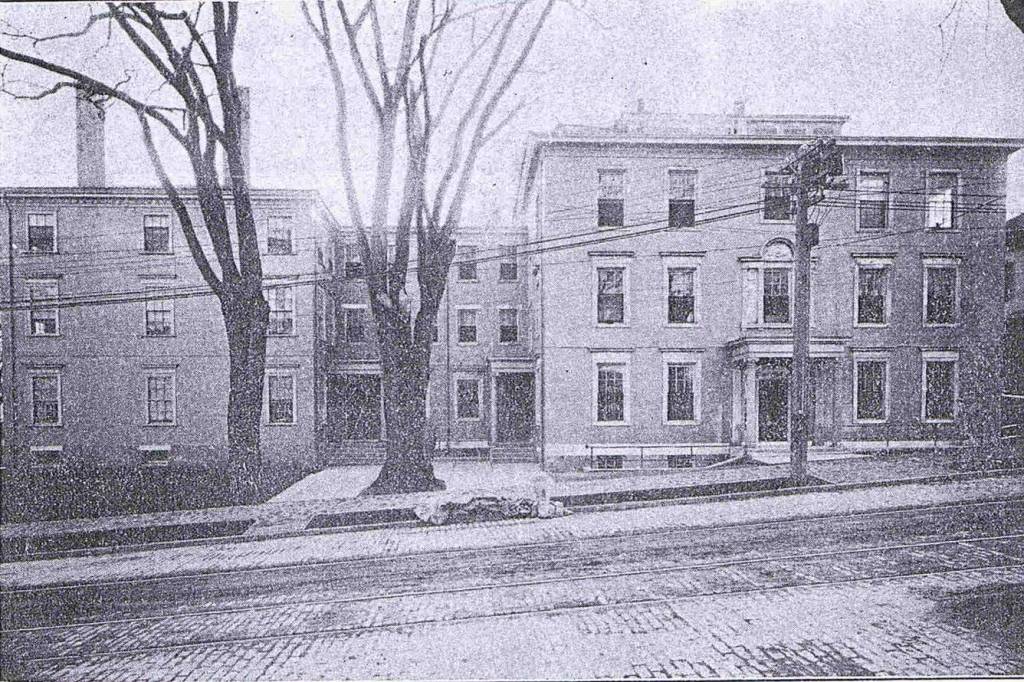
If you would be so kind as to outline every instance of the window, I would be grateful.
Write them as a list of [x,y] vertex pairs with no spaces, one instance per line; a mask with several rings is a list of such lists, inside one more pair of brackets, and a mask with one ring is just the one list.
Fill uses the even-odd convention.
[[597,318],[598,324],[625,324],[625,267],[597,267]]
[[166,337],[174,335],[173,320],[173,300],[167,299],[155,299],[145,301],[145,335],[155,337]]
[[597,368],[596,419],[597,423],[626,423],[626,406],[625,379],[626,365],[617,363],[598,363]]
[[458,281],[477,281],[477,264],[476,262],[477,250],[476,246],[460,246],[457,248],[458,276]]
[[675,229],[691,227],[695,227],[695,199],[696,171],[672,170],[669,173],[669,229]]
[[269,373],[267,378],[268,394],[268,420],[270,424],[295,424],[295,405],[294,376],[290,374],[281,374]]
[[1008,302],[1014,299],[1016,292],[1016,280],[1015,263],[1012,261],[1006,261],[1004,268],[1004,300]]
[[277,336],[294,334],[294,297],[292,287],[277,286],[267,290],[268,300],[270,308],[268,335]]
[[774,221],[788,221],[793,219],[793,202],[788,182],[789,176],[781,173],[768,171],[765,175],[765,184],[763,190],[763,219]]
[[270,217],[268,222],[267,245],[267,253],[270,255],[287,255],[293,253],[292,240],[292,222],[290,218],[284,217]]
[[477,342],[477,309],[462,308],[457,310],[458,334],[458,343],[463,344],[471,344]]
[[345,341],[349,343],[358,343],[366,341],[365,326],[366,328],[366,309],[362,307],[343,307],[342,312],[344,317],[342,326]]
[[61,375],[57,372],[31,374],[32,418],[33,424],[37,425],[56,426],[62,423]]
[[927,179],[927,227],[935,229],[956,229],[956,211],[958,176],[953,172],[929,172]]
[[770,267],[763,270],[764,279],[762,301],[764,323],[775,324],[790,324],[790,289],[789,284],[791,268]]
[[363,279],[365,276],[365,269],[362,262],[360,249],[357,244],[348,244],[343,246],[344,268],[344,276],[346,280]]
[[53,306],[59,296],[58,280],[33,280],[28,282],[30,305],[30,336],[59,336],[59,313],[57,307],[43,307],[47,306]]
[[170,373],[162,373],[147,376],[146,380],[147,400],[147,423],[151,425],[174,425],[175,414],[174,375]]
[[888,415],[887,394],[888,390],[887,361],[880,359],[857,359],[854,364],[855,380],[855,392],[856,420],[862,422],[878,422],[885,421]]
[[931,325],[955,324],[957,316],[957,298],[958,268],[954,265],[942,264],[944,265],[925,265],[925,323]]
[[456,415],[458,419],[476,420],[481,418],[480,395],[480,380],[475,378],[458,378],[456,381]]
[[164,445],[143,445],[139,447],[141,464],[144,466],[150,466],[154,467],[161,466],[166,466],[170,464],[172,457],[172,447]]
[[515,245],[506,245],[501,247],[501,258],[499,266],[499,281],[516,281],[518,277],[517,248]]
[[694,283],[695,269],[670,267],[668,271],[668,324],[693,324],[695,320],[695,308]]
[[887,304],[889,296],[888,290],[889,282],[889,268],[883,265],[857,265],[856,321],[858,325],[885,325],[888,320]]
[[694,390],[694,368],[693,364],[668,363],[667,368],[666,385],[666,421],[671,422],[691,422],[695,420]]
[[60,467],[63,454],[63,447],[59,445],[53,445],[49,446],[30,446],[30,453],[32,457],[32,465],[35,467]]
[[515,343],[519,341],[518,309],[499,309],[499,341],[502,343]]
[[599,191],[598,196],[598,227],[622,227],[624,223],[625,170],[603,170],[598,172]]
[[143,252],[150,253],[165,254],[171,252],[170,231],[170,217],[166,215],[145,215],[143,219]]
[[889,174],[882,172],[863,172],[858,175],[857,200],[859,228],[863,230],[883,230],[887,227],[889,207]]
[[957,395],[957,367],[956,354],[947,352],[926,352],[923,358],[923,373],[924,377],[923,394],[923,419],[929,422],[946,422],[955,420]]
[[56,253],[56,221],[55,214],[50,213],[44,214],[28,214],[28,249],[30,253]]

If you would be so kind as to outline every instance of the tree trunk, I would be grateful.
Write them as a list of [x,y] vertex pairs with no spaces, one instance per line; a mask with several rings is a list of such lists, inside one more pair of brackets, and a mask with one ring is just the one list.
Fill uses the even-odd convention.
[[229,388],[227,433],[229,490],[234,504],[250,504],[260,501],[263,489],[263,471],[260,444],[260,424],[262,411],[266,340],[269,318],[269,306],[261,291],[239,290],[222,294],[221,305],[227,333],[229,350]]
[[434,443],[427,439],[426,398],[429,383],[431,346],[429,340],[424,343],[413,340],[408,323],[385,321],[386,315],[378,319],[382,370],[384,411],[387,440],[387,452],[385,462],[376,480],[360,494],[367,495],[394,494],[443,490],[446,484],[434,476],[432,458]]

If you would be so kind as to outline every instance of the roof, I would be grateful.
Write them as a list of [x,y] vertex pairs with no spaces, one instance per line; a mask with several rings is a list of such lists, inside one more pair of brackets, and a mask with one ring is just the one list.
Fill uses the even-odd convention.
[[[163,188],[158,186],[115,186],[93,187],[67,186],[23,186],[19,187],[0,187],[0,195],[11,198],[29,198],[58,197],[82,199],[108,198],[113,199],[166,199],[166,194]],[[320,197],[318,191],[306,189],[275,189],[250,188],[250,194],[253,199],[276,200],[296,200],[319,201]],[[192,186],[178,187],[180,194],[187,199],[194,199],[196,195],[196,188]],[[225,192],[230,194],[229,190],[225,188]]]

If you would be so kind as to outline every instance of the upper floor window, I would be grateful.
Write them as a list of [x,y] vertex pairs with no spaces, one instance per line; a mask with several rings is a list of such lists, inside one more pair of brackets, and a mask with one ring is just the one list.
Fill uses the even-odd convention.
[[287,217],[274,216],[269,218],[268,224],[267,241],[267,253],[270,255],[287,255],[293,253],[293,231],[292,220]]
[[598,195],[598,227],[623,227],[624,220],[625,170],[599,170],[598,175],[599,190]]
[[669,229],[675,229],[691,227],[695,227],[695,205],[696,171],[680,170],[671,170],[668,175],[669,181]]
[[856,320],[857,325],[885,325],[888,321],[889,281],[889,266],[881,263],[860,263],[857,267]]
[[499,268],[499,281],[516,281],[518,277],[517,246],[513,245],[503,245],[501,248],[501,258]]
[[60,425],[62,421],[62,408],[60,374],[56,371],[48,371],[44,373],[31,374],[31,380],[32,416],[33,424],[40,425]]
[[143,252],[150,253],[165,254],[171,252],[170,216],[164,215],[145,215],[143,219]]
[[925,323],[931,325],[945,325],[957,323],[958,305],[958,266],[954,263],[939,262],[925,263],[924,295],[925,303]]
[[957,173],[943,171],[941,172],[929,172],[927,178],[927,227],[934,229],[956,229],[956,220],[958,177]]
[[793,201],[789,183],[789,176],[778,172],[769,171],[765,172],[765,183],[763,189],[763,219],[774,221],[789,221],[793,219],[794,213]]
[[174,332],[173,317],[173,299],[150,299],[145,302],[145,336],[162,337],[173,336]]
[[625,298],[625,267],[597,267],[597,318],[598,324],[624,324],[626,319]]
[[362,307],[345,307],[341,309],[344,318],[341,321],[341,329],[344,335],[344,340],[349,343],[357,343],[364,342],[366,337],[366,309]]
[[668,277],[668,324],[691,324],[695,322],[695,268],[671,267],[667,269]]
[[268,334],[273,336],[290,335],[294,333],[294,295],[291,287],[279,286],[271,288],[267,291],[269,307],[270,307]]
[[889,174],[884,172],[861,172],[857,178],[857,195],[858,227],[863,230],[883,230],[887,228],[889,208]]
[[173,425],[175,420],[175,385],[173,373],[167,372],[146,376],[147,396],[147,423],[153,425]]
[[462,308],[457,310],[458,336],[458,343],[463,344],[471,344],[477,342],[477,310],[470,308]]
[[295,424],[295,402],[294,379],[293,374],[275,373],[269,373],[267,378],[268,408],[268,423],[273,424]]
[[518,309],[499,309],[499,341],[502,343],[517,343],[519,339]]
[[30,305],[30,336],[56,336],[60,334],[59,323],[59,311],[56,303],[59,296],[59,288],[58,281],[54,279],[32,280],[28,282]]
[[342,246],[344,259],[343,271],[345,279],[351,280],[364,278],[365,274],[365,269],[362,261],[360,247],[356,244],[347,244]]
[[477,254],[477,246],[457,246],[457,272],[459,281],[477,281],[477,264],[476,260]]
[[56,253],[57,249],[56,236],[56,216],[52,213],[30,213],[28,217],[28,249],[30,253]]
[[790,324],[791,299],[790,282],[791,267],[766,267],[763,271],[763,285],[762,300],[763,322],[773,324]]

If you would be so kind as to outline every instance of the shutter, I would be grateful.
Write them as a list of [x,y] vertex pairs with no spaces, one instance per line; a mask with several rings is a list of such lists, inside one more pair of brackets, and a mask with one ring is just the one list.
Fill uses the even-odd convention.
[[756,268],[748,268],[744,270],[742,288],[742,327],[749,327],[756,326],[758,322],[759,299],[758,272]]

